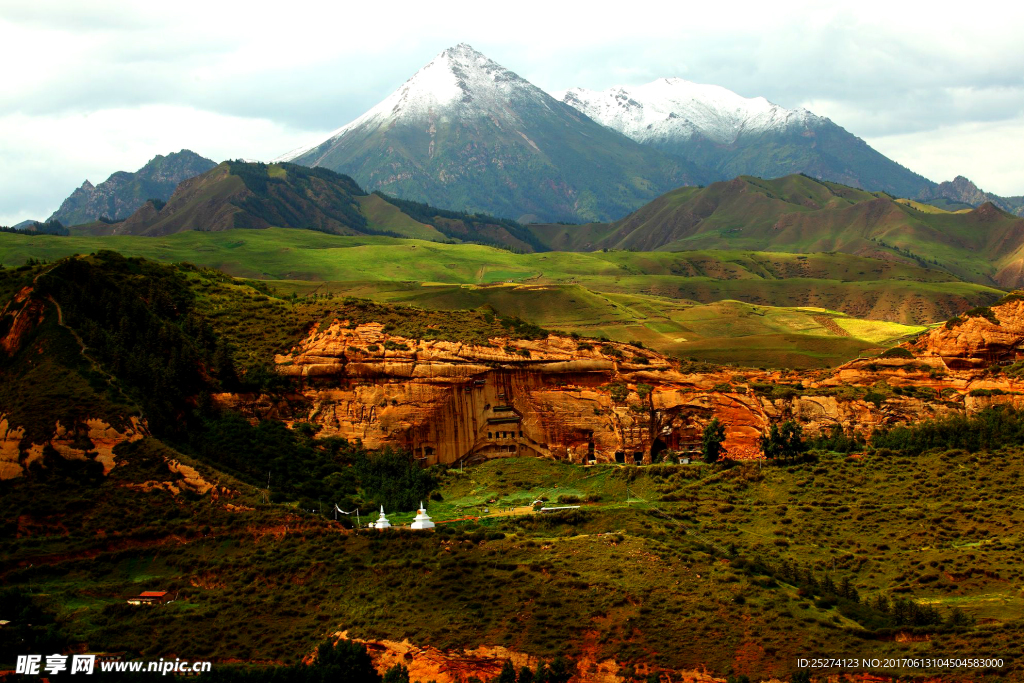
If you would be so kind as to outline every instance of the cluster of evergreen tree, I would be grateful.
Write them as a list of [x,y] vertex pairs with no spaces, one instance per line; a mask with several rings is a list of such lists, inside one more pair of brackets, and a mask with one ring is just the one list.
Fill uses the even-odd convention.
[[272,501],[297,501],[305,509],[315,508],[322,501],[327,501],[326,510],[336,504],[347,510],[355,508],[370,510],[382,505],[388,510],[415,510],[420,500],[426,500],[439,483],[434,470],[422,468],[408,453],[389,449],[374,453],[340,438],[317,439],[313,425],[299,423],[293,430],[276,420],[261,421],[254,425],[236,413],[227,412],[216,415],[205,415],[190,431],[190,437],[183,449],[255,486],[264,487],[269,480]]
[[893,627],[947,627],[956,628],[967,627],[973,625],[973,620],[959,608],[954,608],[945,618],[939,609],[932,605],[922,604],[906,598],[897,598],[891,599],[881,594],[869,602],[871,608],[877,612],[886,616]]
[[196,313],[194,295],[183,278],[176,270],[140,259],[128,259],[115,252],[100,251],[93,260],[73,258],[63,260],[38,279],[35,290],[38,295],[53,298],[61,307],[65,324],[74,329],[88,349],[87,353],[117,378],[128,393],[143,409],[151,428],[158,432],[174,434],[185,428],[183,417],[188,408],[187,398],[209,390],[235,387],[237,380],[230,349],[218,340],[207,323]]
[[769,460],[791,460],[803,454],[807,449],[803,436],[802,426],[792,420],[788,420],[780,424],[772,424],[768,434],[760,436],[760,448],[765,458]]
[[980,411],[973,415],[955,415],[908,425],[876,430],[870,440],[872,447],[916,455],[931,449],[962,449],[972,452],[997,449],[1003,447],[1024,445],[1024,412],[1009,406],[997,406]]
[[[510,660],[506,660],[499,675],[489,683],[567,683],[576,672],[576,667],[573,662],[559,655],[549,664],[543,660],[539,660],[536,667],[532,670],[525,666],[520,668],[518,672]],[[472,678],[466,683],[474,683]],[[475,683],[484,683],[478,679]]]
[[44,653],[63,652],[68,647],[70,640],[56,620],[52,611],[47,609],[23,587],[16,586],[0,589],[0,604],[3,608],[3,618],[8,622],[0,630],[0,662],[14,662],[18,656],[33,653]]
[[13,227],[4,226],[0,226],[0,233],[8,233],[24,235],[40,235],[63,236],[68,236],[71,232],[57,220],[52,220],[44,223],[38,222],[34,222],[31,227],[22,229]]
[[702,457],[705,462],[712,463],[717,462],[722,456],[724,452],[725,426],[717,418],[713,418],[710,423],[706,426],[702,434]]
[[945,615],[933,605],[921,604],[906,598],[889,598],[881,594],[870,600],[863,600],[850,579],[847,575],[838,583],[827,572],[821,579],[808,567],[802,567],[788,558],[776,564],[757,558],[750,560],[739,558],[732,561],[734,565],[751,574],[764,576],[798,587],[798,595],[813,599],[820,608],[835,607],[840,613],[869,630],[881,630],[897,628],[921,628],[925,629],[958,628],[970,626],[973,621],[957,607]]
[[[65,324],[75,331],[87,348],[87,354],[116,379],[118,387],[141,408],[152,432],[170,445],[210,463],[257,487],[265,487],[269,476],[273,501],[298,501],[304,509],[316,508],[318,501],[366,509],[381,505],[390,510],[412,510],[437,487],[437,474],[420,466],[408,453],[389,450],[375,453],[337,438],[317,439],[315,426],[299,424],[292,430],[276,419],[252,423],[237,413],[216,411],[210,400],[211,392],[250,389],[279,389],[288,382],[270,368],[255,368],[240,381],[232,360],[232,351],[197,310],[194,293],[179,270],[140,259],[128,259],[114,252],[100,252],[91,259],[67,258],[38,278],[37,295],[53,298],[61,307]],[[72,357],[80,357],[77,347]]]
[[866,448],[866,443],[863,437],[853,432],[847,433],[840,424],[835,424],[827,431],[821,433],[812,439],[808,440],[807,444],[810,449],[828,451],[838,453],[849,453],[862,451]]

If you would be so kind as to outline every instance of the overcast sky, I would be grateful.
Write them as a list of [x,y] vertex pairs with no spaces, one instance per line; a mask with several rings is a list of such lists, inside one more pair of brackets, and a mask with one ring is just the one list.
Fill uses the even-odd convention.
[[86,178],[97,184],[115,170],[136,170],[153,156],[187,148],[217,161],[236,157],[269,159],[325,135],[375,105],[444,48],[464,41],[549,92],[575,86],[599,89],[671,76],[721,85],[749,97],[761,95],[785,107],[804,107],[828,117],[896,161],[938,182],[962,173],[985,190],[1004,195],[1024,195],[1024,8],[1013,3],[917,3],[731,2],[532,2],[289,2],[0,0],[0,217],[0,225],[47,217]]

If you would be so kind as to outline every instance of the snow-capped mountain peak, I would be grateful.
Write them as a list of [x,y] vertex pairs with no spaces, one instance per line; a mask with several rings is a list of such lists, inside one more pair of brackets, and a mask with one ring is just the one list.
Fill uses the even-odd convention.
[[[503,118],[508,116],[506,104],[509,100],[524,98],[537,100],[548,98],[547,94],[465,43],[461,43],[443,51],[389,96],[358,118],[331,133],[326,141],[334,140],[357,128],[376,129],[397,120],[430,120],[484,113]],[[324,139],[313,144],[291,151],[274,161],[288,161],[299,157],[324,144]]]
[[717,143],[731,144],[741,135],[811,125],[823,119],[804,109],[791,110],[772,103],[763,97],[746,98],[721,86],[696,83],[679,78],[664,78],[639,86],[620,86],[601,91],[574,88],[554,95],[595,120],[641,143],[671,140],[686,140],[699,134]]

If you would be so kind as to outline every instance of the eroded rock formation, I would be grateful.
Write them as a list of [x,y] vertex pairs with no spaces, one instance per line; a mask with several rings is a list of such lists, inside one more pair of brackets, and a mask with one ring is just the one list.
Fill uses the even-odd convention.
[[[867,434],[882,426],[921,421],[955,412],[971,412],[998,403],[1023,403],[1024,383],[998,370],[1024,355],[1024,297],[1010,296],[994,308],[975,311],[929,332],[887,356],[854,360],[830,373],[804,377],[754,370],[689,373],[657,353],[617,343],[593,344],[555,336],[533,341],[494,338],[488,346],[408,339],[386,334],[380,324],[353,325],[340,320],[314,331],[288,355],[276,357],[278,371],[296,381],[294,394],[274,400],[259,396],[220,395],[216,401],[254,416],[315,423],[323,436],[340,436],[376,448],[390,445],[409,449],[426,463],[450,463],[513,455],[530,455],[582,462],[649,462],[667,448],[682,455],[697,452],[703,427],[715,416],[726,425],[726,448],[732,458],[756,457],[759,438],[772,423],[795,418],[810,435],[837,426]],[[770,389],[782,385],[793,387],[780,394]]]
[[57,421],[51,437],[37,443],[28,441],[23,427],[9,425],[7,416],[0,413],[0,480],[17,478],[24,475],[35,463],[44,464],[48,452],[67,460],[94,461],[102,464],[104,475],[108,474],[117,464],[113,450],[121,443],[137,441],[148,434],[145,424],[135,417],[130,418],[127,426],[119,429],[99,419],[88,419],[82,423],[69,428]]

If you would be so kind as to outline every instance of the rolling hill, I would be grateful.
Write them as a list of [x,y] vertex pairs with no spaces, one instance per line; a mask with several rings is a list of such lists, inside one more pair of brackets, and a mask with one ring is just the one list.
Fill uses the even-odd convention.
[[316,231],[338,235],[383,235],[441,241],[486,243],[520,251],[531,251],[545,247],[524,227],[512,221],[439,209],[418,203],[392,199],[379,193],[367,194],[350,178],[324,168],[312,168],[286,163],[268,165],[256,162],[228,161],[201,175],[182,182],[167,202],[149,201],[127,219],[117,223],[101,221],[77,227],[76,234],[98,236],[122,235],[163,236],[185,231],[217,232],[238,229],[264,229],[272,226]]
[[703,180],[703,171],[633,141],[597,123],[463,43],[441,53],[385,100],[323,141],[281,156],[281,160],[338,171],[352,176],[364,187],[406,199],[473,213],[480,212],[508,218],[552,221],[607,220],[618,218],[675,185]]
[[757,252],[551,252],[519,254],[482,245],[454,244],[375,236],[339,236],[312,231],[271,228],[266,230],[188,231],[166,236],[54,237],[0,234],[0,265],[16,266],[30,259],[53,261],[71,254],[113,250],[128,256],[209,266],[239,277],[263,279],[279,292],[316,298],[353,296],[433,310],[454,311],[487,308],[565,333],[577,333],[626,342],[636,339],[661,352],[746,364],[792,367],[834,365],[921,329],[921,325],[947,319],[962,310],[990,304],[1002,296],[1001,290],[956,280],[945,271],[839,253],[807,255]]
[[771,181],[746,176],[704,187],[690,187],[673,190],[621,220],[608,224],[532,226],[532,230],[550,249],[591,251],[605,249],[653,250],[748,249],[801,253],[838,252],[896,260],[944,270],[960,279],[1008,288],[1024,284],[1024,220],[988,204],[966,212],[947,212],[930,206],[917,208],[912,202],[903,202],[883,193],[873,193],[799,174]]

